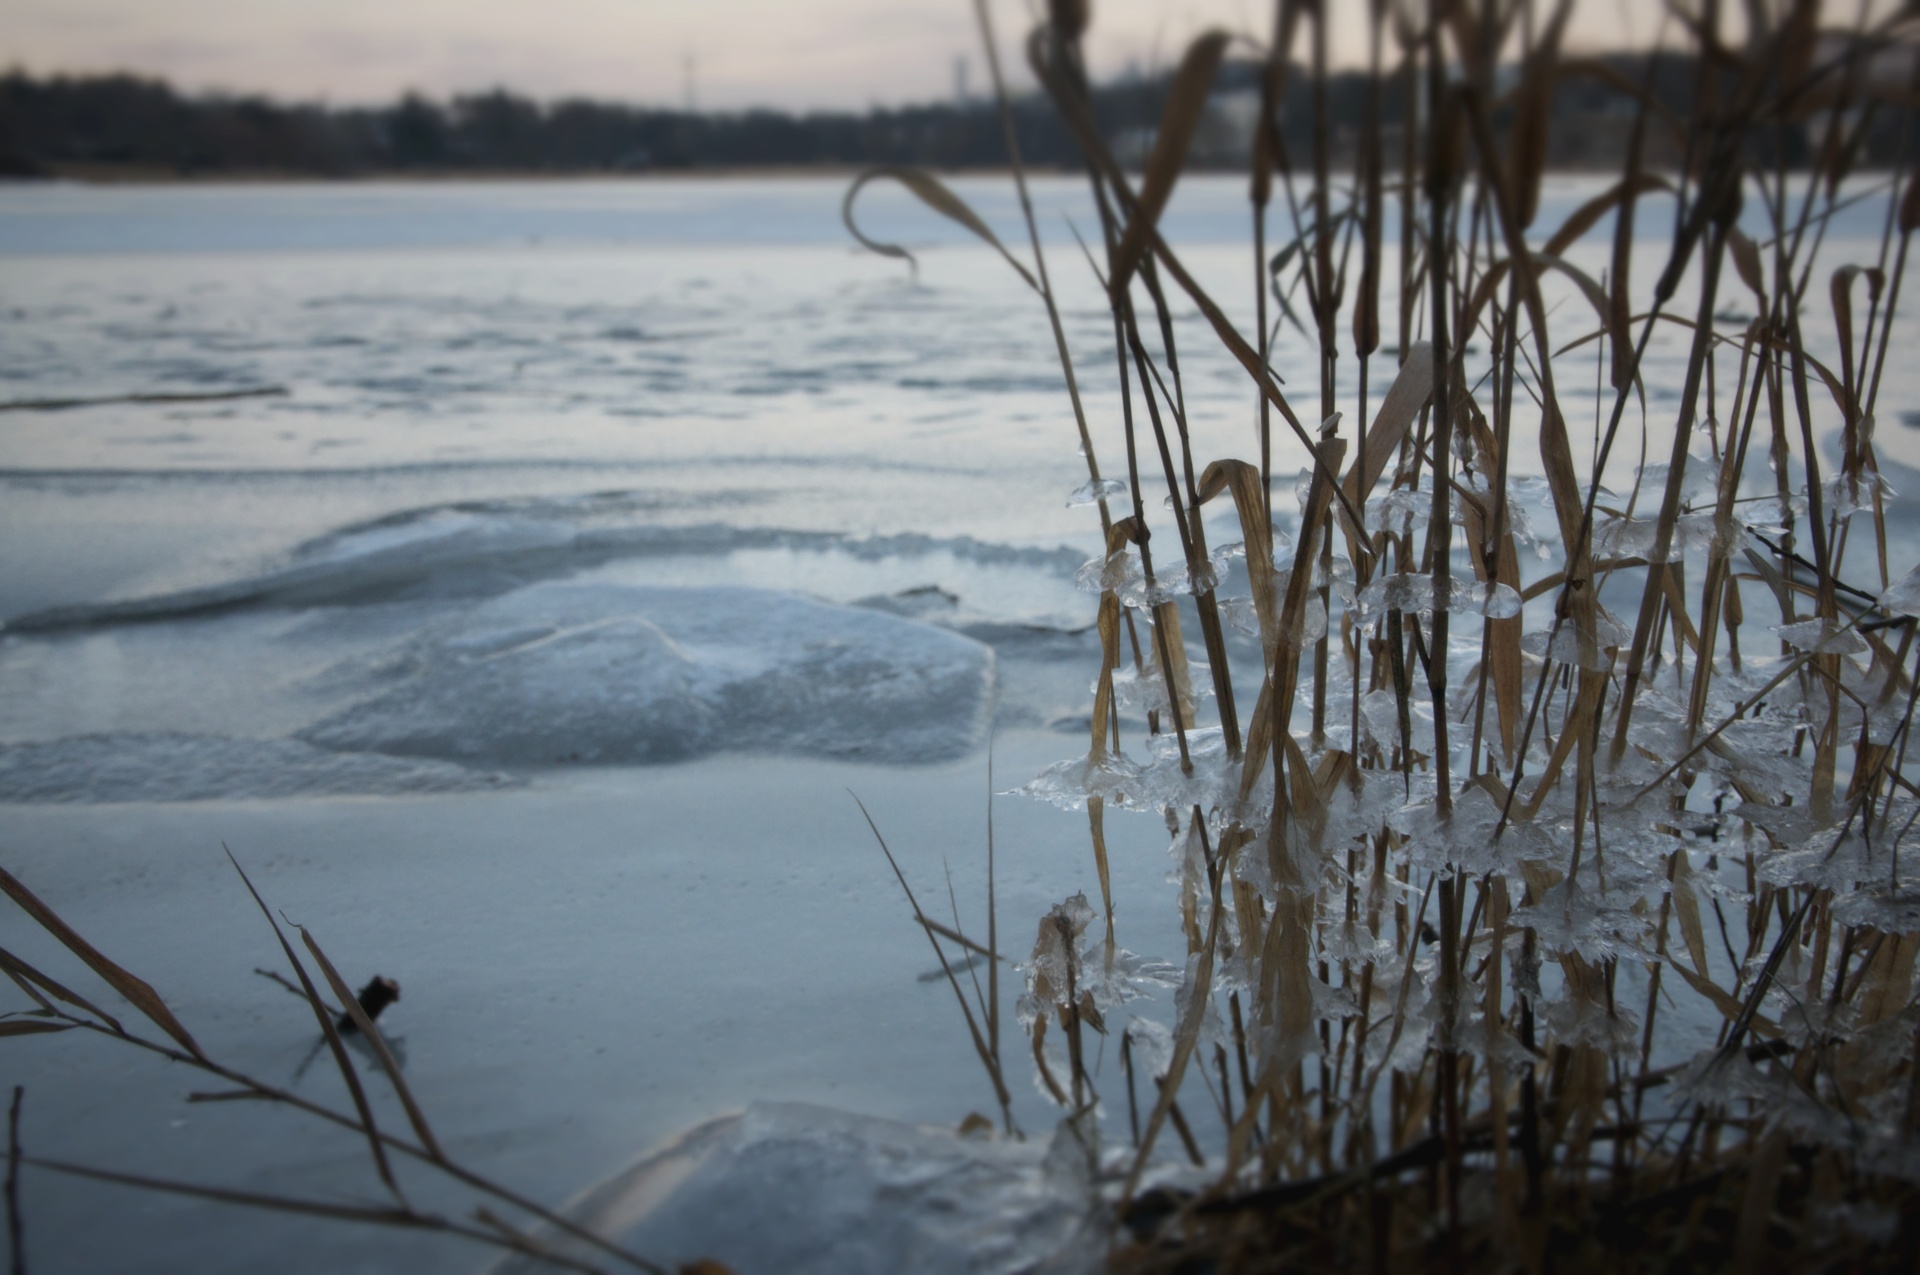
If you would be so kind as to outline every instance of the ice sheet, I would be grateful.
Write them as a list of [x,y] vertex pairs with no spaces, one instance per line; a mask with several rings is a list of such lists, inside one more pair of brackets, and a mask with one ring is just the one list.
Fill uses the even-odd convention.
[[303,732],[308,741],[335,749],[445,758],[490,765],[663,762],[719,751],[795,752],[899,762],[947,759],[967,751],[984,730],[993,684],[992,649],[958,634],[870,609],[833,606],[777,592],[736,587],[662,588],[546,583],[495,598],[409,642],[364,675],[374,694]]
[[334,751],[287,739],[242,738],[173,732],[80,735],[48,741],[0,745],[0,802],[118,803],[152,801],[197,801],[221,798],[261,799],[303,796],[473,792],[513,786],[521,781],[503,774],[436,761]]
[[[760,1103],[698,1127],[577,1200],[568,1210],[572,1218],[658,1261],[685,1262],[701,1258],[718,1259],[739,1275],[1014,1275],[1089,1275],[1102,1268],[1100,1237],[1092,1228],[1081,1184],[1051,1169],[1046,1139],[1012,1142],[867,1117],[813,1105]],[[491,1275],[531,1275],[545,1266],[515,1257],[493,1268]]]

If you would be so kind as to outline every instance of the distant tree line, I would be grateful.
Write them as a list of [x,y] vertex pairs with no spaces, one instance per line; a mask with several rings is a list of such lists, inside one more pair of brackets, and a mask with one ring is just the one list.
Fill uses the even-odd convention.
[[[261,96],[186,95],[159,80],[128,74],[37,77],[16,70],[0,77],[0,170],[15,175],[97,168],[147,169],[186,174],[262,171],[339,175],[384,171],[627,171],[779,165],[855,165],[890,163],[959,167],[1005,164],[1006,150],[999,113],[986,102],[798,114],[769,110],[703,113],[576,99],[542,103],[501,89],[436,101],[413,93],[380,108],[284,104]],[[1048,104],[1031,97],[1014,105],[1023,156],[1040,166],[1070,163],[1078,153]],[[1159,87],[1143,85],[1102,94],[1119,127],[1148,123],[1158,115]]]
[[[284,104],[262,96],[186,95],[160,80],[125,74],[39,77],[17,70],[0,77],[0,173],[13,175],[124,170],[187,175],[255,172],[342,176],[379,172],[603,172],[772,166],[903,164],[956,168],[1004,165],[1007,155],[998,111],[988,101],[798,114],[769,110],[703,113],[578,99],[542,103],[501,89],[436,101],[413,93],[379,108]],[[1554,128],[1556,165],[1610,164],[1625,141],[1633,112],[1620,83],[1642,83],[1682,116],[1692,101],[1697,68],[1678,54],[1602,59],[1620,78],[1568,77],[1556,94],[1554,114],[1574,126]],[[1143,155],[1164,102],[1164,78],[1137,77],[1096,90],[1095,116],[1124,158]],[[1218,123],[1195,159],[1217,168],[1243,165],[1259,68],[1244,62],[1223,66],[1216,94]],[[1012,108],[1024,159],[1039,167],[1073,167],[1081,161],[1068,131],[1044,99],[1027,95]],[[1358,72],[1330,76],[1326,96],[1335,151],[1354,146],[1365,104],[1366,80]],[[1280,116],[1288,149],[1305,156],[1312,145],[1313,95],[1307,75],[1290,74]],[[1390,79],[1381,105],[1391,164],[1396,158],[1404,84]],[[1867,160],[1887,160],[1898,145],[1898,122],[1890,118],[1867,137]]]

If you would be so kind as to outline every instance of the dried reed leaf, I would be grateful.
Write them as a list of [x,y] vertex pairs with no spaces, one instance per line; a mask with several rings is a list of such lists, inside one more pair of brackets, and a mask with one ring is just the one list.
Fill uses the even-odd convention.
[[[1678,963],[1670,963],[1669,967],[1678,974],[1698,993],[1709,1002],[1731,1023],[1739,1023],[1746,1008],[1741,1002],[1709,979]],[[1776,1039],[1781,1033],[1779,1026],[1770,1019],[1756,1013],[1749,1024],[1758,1034]]]
[[1104,797],[1090,793],[1087,799],[1087,811],[1097,876],[1101,890],[1106,931],[1106,943],[1109,960],[1115,948],[1115,919],[1111,885],[1109,853],[1104,834]]
[[227,849],[228,858],[273,931],[293,969],[351,1097],[378,1173],[396,1199],[405,1205],[405,1197],[392,1171],[383,1140],[357,1072],[345,1048],[332,1016],[267,905],[231,851]]
[[1177,602],[1170,600],[1155,605],[1152,610],[1155,645],[1164,650],[1169,666],[1168,695],[1178,715],[1178,721],[1191,726],[1195,719],[1196,704]]
[[1279,613],[1274,585],[1272,528],[1267,516],[1263,486],[1258,468],[1236,459],[1211,462],[1203,472],[1198,490],[1200,502],[1206,503],[1225,491],[1231,492],[1241,524],[1251,587],[1262,632],[1263,647],[1270,651],[1278,639],[1276,628]]
[[[976,1053],[988,1075],[1004,1113],[1009,1110],[1011,1100],[1005,1085],[999,1060],[982,1031],[945,952],[929,927],[929,921],[872,816],[858,796],[849,790],[902,888],[916,919],[923,929],[961,1009]],[[1036,1058],[1041,1060],[1040,1037],[1046,1019],[1042,1016],[1036,1022],[1034,1045]]]
[[1125,289],[1151,241],[1151,231],[1163,211],[1184,166],[1195,130],[1203,118],[1219,65],[1231,37],[1223,31],[1208,31],[1193,40],[1169,86],[1160,124],[1126,228],[1111,259],[1109,287],[1116,293]]
[[[1223,909],[1221,905],[1221,870],[1211,872],[1211,902],[1206,939],[1192,964],[1191,983],[1185,990],[1183,1009],[1175,1028],[1173,1055],[1162,1086],[1121,1193],[1122,1201],[1130,1200],[1149,1161],[1156,1138],[1178,1093],[1210,1005],[1215,954],[1218,950]],[[1204,822],[1204,815],[1196,808],[1193,817]]]
[[1685,946],[1697,972],[1704,978],[1709,977],[1706,946],[1698,899],[1693,883],[1694,874],[1685,850],[1675,851],[1672,879],[1672,892],[1675,914],[1678,920]]
[[[1485,624],[1488,666],[1497,706],[1502,756],[1511,761],[1523,723],[1523,619],[1518,614],[1504,619],[1487,618]],[[1522,587],[1518,555],[1510,527],[1495,528],[1490,524],[1491,512],[1482,512],[1478,501],[1469,499],[1465,502],[1467,535],[1473,569],[1478,579],[1507,585],[1518,593]],[[1498,473],[1502,462],[1499,444],[1483,415],[1473,408],[1468,423],[1487,467]]]
[[1643,107],[1636,115],[1630,139],[1626,174],[1622,180],[1623,196],[1615,221],[1609,282],[1609,303],[1605,324],[1610,345],[1610,383],[1617,392],[1623,392],[1631,382],[1634,358],[1631,324],[1631,283],[1635,213],[1638,199],[1632,188],[1632,180],[1643,168],[1646,118]]
[[1588,200],[1573,212],[1541,249],[1548,256],[1559,257],[1584,236],[1605,216],[1624,201],[1655,190],[1672,191],[1672,182],[1653,174],[1637,173],[1630,178],[1624,178],[1600,194]]
[[[1346,440],[1328,436],[1316,449],[1318,464],[1314,469],[1295,547],[1295,555],[1286,594],[1281,600],[1277,633],[1281,648],[1293,651],[1296,660],[1307,599],[1311,595],[1313,567],[1318,550],[1318,541],[1330,506],[1334,483],[1326,476],[1337,473],[1347,448]],[[1282,692],[1290,704],[1293,687],[1290,681],[1282,682]]]
[[313,955],[335,996],[344,1007],[351,1020],[372,1048],[394,1087],[418,1139],[432,1158],[440,1161],[444,1156],[396,1061],[376,1025],[305,926],[296,926],[308,951]]
[[1736,226],[1728,230],[1727,244],[1739,277],[1764,308],[1767,296],[1759,251],[1753,240]]
[[0,970],[4,970],[27,990],[29,995],[40,1001],[39,991],[43,991],[54,998],[91,1014],[103,1022],[114,1032],[125,1034],[118,1021],[89,1001],[48,976],[6,949],[0,947]]
[[282,1212],[342,1220],[363,1221],[395,1226],[437,1229],[427,1217],[402,1208],[347,1204],[289,1197],[179,1182],[166,1179],[99,1169],[29,1156],[22,1158],[22,1162],[47,1171],[109,1183],[224,1203],[236,1204]]
[[1252,158],[1251,200],[1257,208],[1265,208],[1270,199],[1272,175],[1276,167],[1284,163],[1284,148],[1278,130],[1278,115],[1285,96],[1291,50],[1307,0],[1278,0],[1275,6],[1275,26],[1262,67],[1260,90],[1260,115],[1256,125]]
[[[1188,295],[1226,349],[1243,367],[1298,440],[1318,460],[1316,441],[1309,435],[1259,351],[1242,337],[1216,301],[1202,288],[1149,222],[1144,224],[1154,256],[1179,287]],[[1052,61],[1045,27],[1040,27],[1028,39],[1028,63],[1058,107],[1071,132],[1097,173],[1104,178],[1124,207],[1132,206],[1131,188],[1085,104]]]
[[196,1058],[204,1058],[202,1051],[191,1035],[172,1013],[152,987],[103,955],[68,925],[22,883],[4,869],[0,869],[0,891],[4,892],[45,930],[82,961],[146,1017]]
[[1514,100],[1514,122],[1510,138],[1509,167],[1516,185],[1515,215],[1522,230],[1531,225],[1538,210],[1541,182],[1545,171],[1560,40],[1572,10],[1572,0],[1559,0],[1540,40],[1529,53]]
[[1097,617],[1097,626],[1102,646],[1102,663],[1095,687],[1091,727],[1090,756],[1095,762],[1106,756],[1114,697],[1114,675],[1119,663],[1119,648],[1120,604],[1110,589],[1103,595]]
[[1015,258],[980,217],[937,178],[920,170],[897,166],[881,166],[863,172],[850,186],[842,201],[842,219],[847,229],[858,242],[877,254],[904,260],[917,269],[916,257],[903,246],[875,241],[864,234],[855,221],[853,210],[856,197],[868,182],[879,179],[891,179],[899,182],[931,209],[964,227],[997,251],[1031,289],[1042,292],[1039,284],[1024,264]]
[[1277,897],[1261,964],[1263,1000],[1270,1022],[1280,1035],[1276,1063],[1286,1067],[1311,1045],[1315,1022],[1312,964],[1314,897],[1310,891],[1283,889]]
[[1361,506],[1401,446],[1415,418],[1431,397],[1434,382],[1432,342],[1420,341],[1409,346],[1399,370],[1368,429],[1365,454],[1357,457],[1343,484],[1349,503],[1357,508]]
[[1282,736],[1286,752],[1290,794],[1294,803],[1293,812],[1297,821],[1316,830],[1324,824],[1326,816],[1324,799],[1314,768],[1297,741],[1290,732]]
[[30,1019],[0,1019],[0,1037],[6,1037],[56,1033],[72,1030],[77,1024]]
[[1772,87],[1782,101],[1790,101],[1810,87],[1807,82],[1818,43],[1817,37],[1822,0],[1791,0],[1791,7],[1774,37],[1779,56],[1775,82],[1771,85],[1764,84],[1761,78],[1765,73],[1765,62],[1757,59],[1753,65],[1752,91],[1758,93]]
[[1834,315],[1843,372],[1842,410],[1847,429],[1844,463],[1848,473],[1857,473],[1860,460],[1854,445],[1853,432],[1861,412],[1858,387],[1854,374],[1854,334],[1852,288],[1856,279],[1863,277],[1867,280],[1870,304],[1877,309],[1885,285],[1885,273],[1878,268],[1847,265],[1835,270],[1830,281],[1830,298]]
[[[20,1157],[20,1163],[56,1173],[163,1193],[296,1215],[458,1235],[490,1245],[526,1253],[558,1268],[594,1275],[602,1269],[530,1242],[515,1242],[511,1235],[502,1235],[457,1223],[438,1215],[418,1212],[410,1208],[350,1204],[201,1185],[30,1157]],[[622,1257],[637,1269],[659,1275],[666,1275],[666,1269],[622,1253]]]
[[930,917],[919,918],[919,923],[926,929],[953,942],[965,950],[981,955],[987,955],[989,950],[986,946],[968,937],[958,930]]

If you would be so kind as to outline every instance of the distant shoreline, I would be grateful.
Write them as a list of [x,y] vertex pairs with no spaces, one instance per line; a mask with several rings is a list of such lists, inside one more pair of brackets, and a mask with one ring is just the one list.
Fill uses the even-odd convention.
[[[397,168],[334,173],[285,169],[232,169],[181,171],[156,166],[63,164],[47,166],[34,174],[0,174],[0,188],[64,184],[101,186],[170,185],[416,184],[563,182],[594,183],[783,180],[822,178],[850,179],[879,165],[848,164],[722,166],[636,170],[508,168],[439,169]],[[1004,166],[943,167],[926,165],[910,165],[946,178],[1011,177],[1012,170]],[[1614,171],[1604,164],[1548,166],[1549,177],[1608,176]],[[1031,164],[1025,169],[1030,176],[1084,176],[1083,169]],[[1246,169],[1223,167],[1190,169],[1192,177],[1245,177]],[[1864,166],[1855,170],[1857,176],[1894,171]],[[1343,171],[1334,174],[1344,181],[1352,175]],[[1804,165],[1791,171],[1810,171]]]

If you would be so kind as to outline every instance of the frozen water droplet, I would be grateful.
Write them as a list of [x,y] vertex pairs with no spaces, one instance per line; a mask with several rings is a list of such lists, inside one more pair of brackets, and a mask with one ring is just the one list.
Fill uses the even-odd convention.
[[1097,481],[1090,481],[1076,488],[1069,496],[1067,502],[1067,507],[1079,507],[1097,504],[1104,499],[1108,499],[1122,495],[1127,489],[1125,481],[1116,479],[1104,479]]

